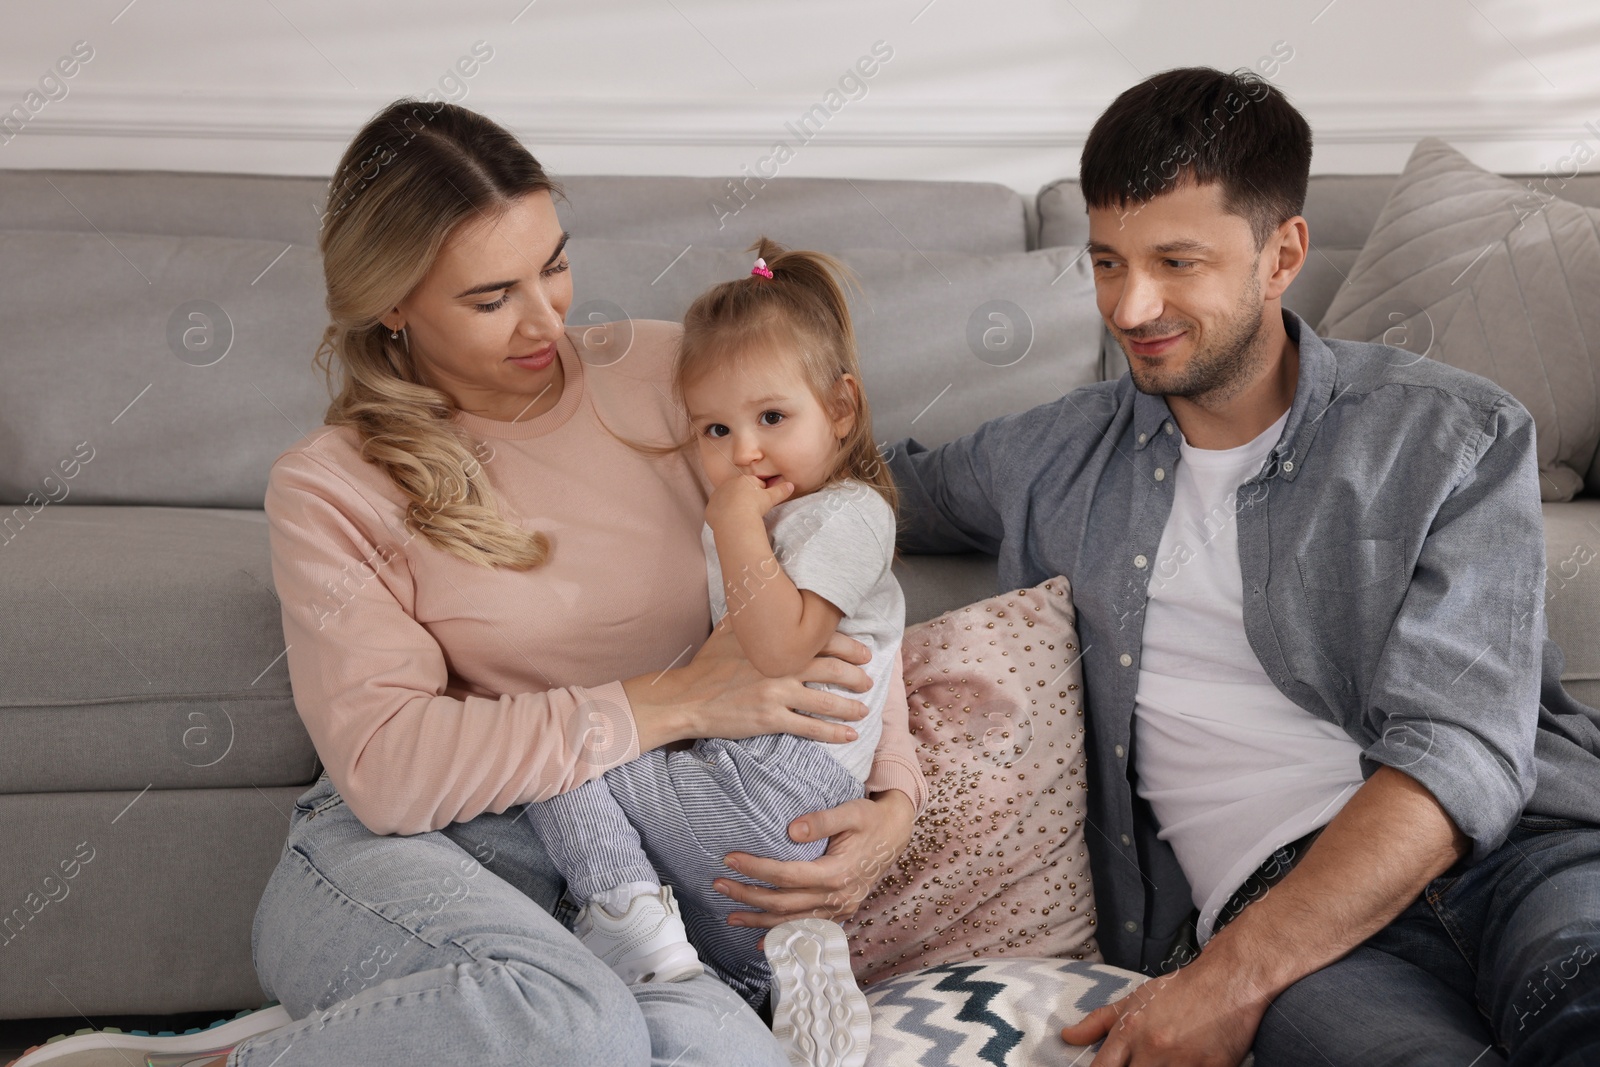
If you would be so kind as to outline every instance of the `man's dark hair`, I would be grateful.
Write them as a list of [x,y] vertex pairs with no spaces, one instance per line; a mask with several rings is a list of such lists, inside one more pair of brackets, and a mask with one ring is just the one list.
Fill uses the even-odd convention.
[[1203,66],[1162,71],[1121,93],[1094,123],[1080,158],[1080,187],[1090,209],[1144,203],[1186,180],[1221,183],[1225,209],[1250,221],[1258,251],[1281,222],[1301,213],[1306,195],[1312,150],[1310,126],[1278,89],[1245,68],[1230,74]]

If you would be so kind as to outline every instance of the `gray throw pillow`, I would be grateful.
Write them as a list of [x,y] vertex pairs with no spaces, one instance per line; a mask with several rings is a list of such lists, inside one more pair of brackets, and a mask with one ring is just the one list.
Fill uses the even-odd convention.
[[1535,418],[1542,500],[1565,502],[1584,489],[1600,493],[1600,257],[1600,211],[1559,199],[1560,176],[1524,183],[1484,171],[1442,141],[1432,138],[1419,142],[1348,277],[1317,330],[1322,336],[1389,343],[1489,378],[1516,397]]

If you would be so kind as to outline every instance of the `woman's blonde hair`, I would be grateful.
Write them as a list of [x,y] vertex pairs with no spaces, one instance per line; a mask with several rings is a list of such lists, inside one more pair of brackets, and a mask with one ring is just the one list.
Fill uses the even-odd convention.
[[[381,468],[410,499],[404,525],[444,551],[477,565],[525,570],[542,566],[552,548],[545,532],[523,530],[502,517],[471,438],[452,420],[456,407],[450,395],[426,383],[405,342],[391,336],[379,320],[411,292],[427,273],[448,236],[463,222],[497,214],[530,192],[562,193],[531,154],[504,128],[471,110],[449,103],[400,99],[373,117],[352,140],[333,175],[319,236],[331,322],[314,357],[334,397],[323,419],[329,425],[352,425],[359,434],[361,457]],[[333,362],[338,364],[340,384],[335,395]]]
[[[854,426],[841,443],[828,483],[854,478],[874,488],[898,515],[898,494],[893,479],[874,441],[869,404],[862,380],[854,332],[843,285],[855,283],[855,275],[840,261],[821,252],[787,249],[764,236],[748,248],[763,260],[772,278],[755,274],[718,284],[698,297],[685,314],[680,350],[674,372],[673,387],[678,404],[683,408],[686,387],[705,376],[725,370],[732,362],[759,357],[756,353],[782,352],[794,356],[802,379],[831,418],[842,374],[854,376],[857,388],[842,391],[854,408]],[[687,447],[697,440],[692,431],[677,447]]]

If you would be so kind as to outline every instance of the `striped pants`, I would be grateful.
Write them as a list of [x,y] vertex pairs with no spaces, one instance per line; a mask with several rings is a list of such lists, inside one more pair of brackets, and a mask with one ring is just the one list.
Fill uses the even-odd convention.
[[765,929],[727,925],[730,913],[748,908],[714,891],[711,882],[716,876],[764,886],[727,868],[722,858],[732,850],[783,860],[814,860],[824,852],[826,840],[797,845],[788,837],[787,826],[794,818],[862,797],[863,785],[814,742],[782,733],[741,740],[702,739],[686,750],[652,750],[567,793],[526,806],[527,816],[574,897],[585,903],[603,891],[631,881],[662,882],[673,887],[690,938],[707,967],[759,1010],[772,979],[767,961],[756,946]]

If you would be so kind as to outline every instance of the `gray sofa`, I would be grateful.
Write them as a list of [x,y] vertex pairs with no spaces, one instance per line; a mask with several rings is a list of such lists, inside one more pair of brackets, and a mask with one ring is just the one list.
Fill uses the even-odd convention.
[[[0,171],[0,383],[0,966],[0,1018],[238,1009],[264,1000],[249,959],[254,905],[284,842],[292,801],[320,772],[290,692],[260,499],[277,452],[320,423],[328,395],[309,362],[323,323],[315,241],[322,180],[228,175]],[[1074,386],[1123,373],[1120,352],[1104,343],[1082,247],[1087,229],[1075,182],[1054,182],[1031,200],[999,185],[790,179],[736,188],[718,179],[578,176],[566,179],[578,324],[620,317],[674,317],[704,284],[749,270],[745,245],[762,232],[791,245],[842,251],[866,285],[857,312],[879,439],[949,440],[989,417],[1051,399]],[[1566,653],[1566,684],[1581,701],[1600,705],[1600,566],[1553,574],[1579,547],[1600,554],[1600,497],[1544,506],[1552,579],[1550,629]],[[1393,178],[1316,177],[1307,209],[1315,253],[1285,303],[1315,324],[1362,246]],[[899,565],[911,623],[996,592],[988,557],[918,557]],[[1570,182],[1562,196],[1600,205],[1600,179]]]

